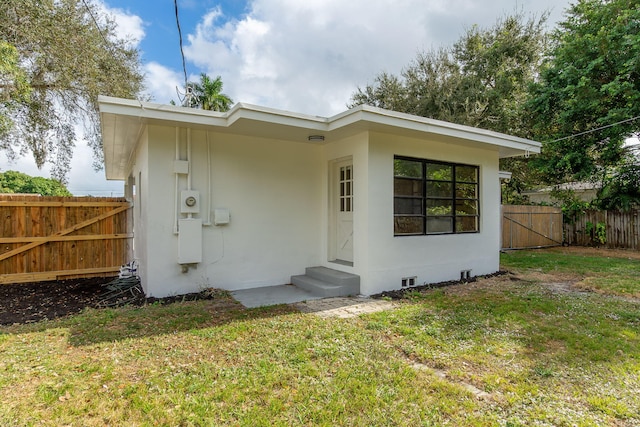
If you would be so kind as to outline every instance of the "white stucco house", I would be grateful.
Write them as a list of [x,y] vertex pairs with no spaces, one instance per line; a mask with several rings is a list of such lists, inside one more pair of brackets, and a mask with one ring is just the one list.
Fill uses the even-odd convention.
[[[480,129],[360,105],[328,119],[239,103],[226,113],[222,113],[106,97],[99,98],[106,178],[125,181],[125,194],[134,201],[134,254],[146,296],[158,297],[198,291],[205,287],[237,290],[292,283],[304,286],[321,281],[349,284],[342,292],[369,295],[392,289],[491,273],[499,270],[500,218],[499,158],[540,152],[540,143]],[[341,291],[325,289],[325,296]]]

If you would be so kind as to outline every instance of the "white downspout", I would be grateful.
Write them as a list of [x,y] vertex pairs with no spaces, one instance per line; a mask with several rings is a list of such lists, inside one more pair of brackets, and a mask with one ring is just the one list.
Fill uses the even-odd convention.
[[[187,177],[187,190],[190,191],[192,190],[192,169],[191,158],[192,154],[191,149],[192,151],[191,142],[191,128],[187,127],[187,160],[189,165]],[[187,217],[189,218],[193,218],[193,214],[188,212]]]
[[187,160],[189,163],[189,167],[187,177],[187,190],[190,191],[192,190],[192,186],[191,159],[191,128],[187,128]]
[[211,226],[211,214],[212,198],[211,191],[212,193],[211,172],[211,164],[212,166],[211,157],[211,145],[209,137],[209,130],[205,131],[207,148],[207,221],[202,226]]
[[[174,200],[174,221],[173,232],[176,236],[178,233],[178,206],[179,200],[178,202],[179,196],[179,175],[176,170],[174,173],[175,177]],[[180,160],[179,144],[179,129],[177,126],[175,129],[175,160],[178,161]]]

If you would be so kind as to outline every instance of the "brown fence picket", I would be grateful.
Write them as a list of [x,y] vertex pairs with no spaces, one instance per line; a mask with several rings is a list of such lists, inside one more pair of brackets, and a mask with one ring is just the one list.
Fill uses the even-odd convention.
[[564,225],[566,242],[571,245],[588,246],[598,244],[588,232],[589,228],[587,224],[591,223],[594,227],[601,223],[605,224],[606,232],[606,242],[600,246],[611,248],[615,248],[640,250],[640,208],[628,211],[607,211],[587,210],[583,214],[578,216],[573,223]]
[[547,206],[517,205],[502,205],[502,249],[518,249],[557,246],[563,244],[562,235],[562,212],[559,208]]
[[68,197],[42,197],[30,195],[13,195],[1,194],[0,199],[0,273],[0,284],[47,280],[75,277],[115,276],[121,265],[130,261],[131,251],[132,227],[129,202],[122,198]]

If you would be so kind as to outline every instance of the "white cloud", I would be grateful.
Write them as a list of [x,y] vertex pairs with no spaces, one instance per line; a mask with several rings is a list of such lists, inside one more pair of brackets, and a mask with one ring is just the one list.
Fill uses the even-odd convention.
[[145,37],[144,22],[140,17],[118,8],[110,8],[103,3],[98,3],[98,6],[101,10],[112,18],[116,26],[116,32],[122,39],[129,40],[134,46],[138,46],[141,40]]
[[[516,11],[514,0],[500,0],[487,7],[486,2],[466,0],[377,0],[305,0],[253,0],[242,18],[227,18],[219,6],[205,14],[193,33],[188,35],[184,53],[187,59],[212,76],[221,75],[227,92],[234,100],[313,114],[332,115],[345,109],[351,95],[358,86],[364,86],[382,71],[398,73],[421,51],[447,45],[458,39],[465,29],[476,24],[483,27],[492,25],[498,17]],[[557,3],[557,15],[568,4],[568,0],[526,1],[517,3],[524,11],[539,13]]]
[[172,100],[178,102],[178,95],[175,88],[183,89],[184,83],[183,74],[170,69],[156,62],[151,62],[144,65],[143,69],[144,75],[145,92],[150,97],[152,102],[163,103],[168,103]]

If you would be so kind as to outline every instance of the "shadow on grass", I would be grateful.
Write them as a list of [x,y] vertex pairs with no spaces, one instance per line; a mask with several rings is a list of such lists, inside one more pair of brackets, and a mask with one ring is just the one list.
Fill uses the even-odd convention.
[[61,319],[25,325],[17,325],[5,328],[4,332],[14,334],[45,331],[45,330],[62,328],[69,330],[68,341],[71,346],[82,346],[133,339],[147,338],[172,334],[195,329],[215,328],[229,323],[290,314],[299,312],[294,308],[284,305],[247,309],[231,298],[224,298],[165,304],[158,303],[141,306],[128,306],[119,308],[87,309],[79,314]]

